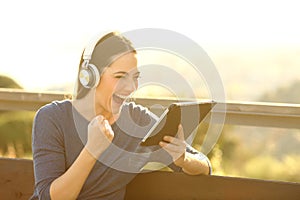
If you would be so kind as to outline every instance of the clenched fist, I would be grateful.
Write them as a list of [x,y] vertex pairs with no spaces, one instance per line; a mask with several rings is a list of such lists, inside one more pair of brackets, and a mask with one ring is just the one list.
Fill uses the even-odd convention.
[[114,133],[109,123],[103,116],[99,115],[100,116],[97,116],[89,123],[88,128],[88,138],[85,147],[91,154],[94,158],[98,159],[98,158],[108,147],[111,143],[114,137]]

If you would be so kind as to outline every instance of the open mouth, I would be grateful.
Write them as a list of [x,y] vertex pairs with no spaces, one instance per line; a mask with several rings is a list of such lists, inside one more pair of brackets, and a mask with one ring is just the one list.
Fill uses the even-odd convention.
[[118,104],[123,104],[123,102],[129,97],[124,95],[114,93],[113,96],[114,103],[115,102]]

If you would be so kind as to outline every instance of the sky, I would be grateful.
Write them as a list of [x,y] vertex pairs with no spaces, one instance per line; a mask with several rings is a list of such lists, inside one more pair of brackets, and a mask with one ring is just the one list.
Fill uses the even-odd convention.
[[298,1],[284,0],[275,1],[263,0],[240,1],[236,0],[220,1],[213,0],[209,1],[192,1],[158,0],[144,1],[138,0],[116,1],[81,0],[53,0],[49,1],[29,0],[0,1],[0,22],[1,26],[0,37],[0,52],[1,58],[0,73],[10,76],[18,81],[27,90],[43,89],[51,85],[56,85],[75,81],[80,55],[87,42],[99,32],[107,30],[118,30],[122,32],[143,28],[160,28],[172,30],[187,36],[202,46],[212,58],[217,60],[218,65],[221,75],[226,79],[227,68],[222,66],[220,55],[230,52],[243,52],[247,46],[247,52],[263,52],[263,48],[278,49],[282,47],[289,50],[300,47],[300,28],[299,24],[300,14]]

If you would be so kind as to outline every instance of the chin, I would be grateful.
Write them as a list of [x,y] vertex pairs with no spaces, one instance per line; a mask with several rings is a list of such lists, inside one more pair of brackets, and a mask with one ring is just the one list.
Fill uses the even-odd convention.
[[113,103],[111,108],[112,114],[119,114],[121,110],[122,106],[123,105],[117,105]]

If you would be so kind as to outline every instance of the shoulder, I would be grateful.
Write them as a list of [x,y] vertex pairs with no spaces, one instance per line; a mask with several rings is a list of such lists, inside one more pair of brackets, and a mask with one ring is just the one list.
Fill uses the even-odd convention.
[[53,118],[51,117],[59,118],[63,115],[61,114],[68,112],[69,109],[71,109],[72,105],[70,101],[71,100],[62,100],[60,101],[54,101],[45,105],[38,109],[37,113],[36,111],[35,119],[44,118]]
[[157,116],[152,113],[148,108],[141,105],[137,104],[134,102],[128,102],[130,103],[125,103],[122,109],[123,111],[123,109],[127,110],[126,109],[133,114],[151,115],[153,115],[157,117]]
[[127,113],[128,111],[133,118],[143,117],[143,116],[152,118],[157,119],[158,117],[148,109],[148,108],[141,105],[137,104],[134,102],[130,102],[123,105],[122,112],[126,111]]
[[125,103],[122,108],[121,114],[122,115],[120,116],[129,118],[136,122],[142,123],[139,125],[148,125],[154,121],[155,121],[159,118],[147,108],[141,105],[139,105],[134,102],[128,102],[130,103]]
[[72,103],[68,100],[64,100],[62,101],[54,101],[41,107],[36,113],[34,120],[32,132],[33,136],[33,145],[35,150],[44,145],[44,144],[48,144],[48,146],[52,146],[54,149],[56,144],[63,145],[63,132],[64,128],[63,127],[65,123],[64,117],[69,111],[72,107]]
[[38,109],[37,113],[52,112],[59,111],[63,112],[64,111],[73,105],[71,104],[70,100],[63,100],[59,101],[55,100],[57,101],[52,101],[52,102],[45,105]]

